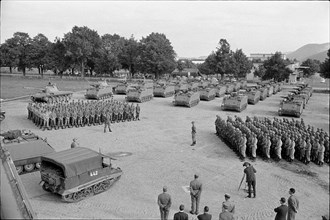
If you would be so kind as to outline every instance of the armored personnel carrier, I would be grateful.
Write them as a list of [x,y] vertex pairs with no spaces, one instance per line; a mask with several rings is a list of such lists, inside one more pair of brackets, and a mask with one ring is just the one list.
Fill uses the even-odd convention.
[[226,83],[226,94],[232,94],[230,93],[234,92],[234,85],[230,83]]
[[102,82],[92,83],[90,88],[87,89],[85,96],[86,99],[97,99],[97,100],[109,98],[113,96],[113,88],[105,81],[100,81]]
[[164,97],[164,98],[173,96],[175,93],[175,86],[165,82],[157,82],[154,86],[153,95],[156,97]]
[[127,102],[128,101],[145,102],[151,100],[153,97],[153,83],[145,82],[140,82],[139,84],[130,86],[130,88],[128,91],[126,98]]
[[7,149],[10,153],[14,162],[17,172],[19,175],[31,172],[38,171],[40,167],[41,156],[49,154],[54,152],[54,149],[44,140],[40,138],[33,133],[19,130],[12,130],[0,135],[4,138],[3,141],[3,147]]
[[181,82],[175,81],[177,82],[172,82],[170,83],[174,84],[175,89],[175,93],[176,93],[180,91],[188,91],[188,84],[185,82]]
[[41,158],[41,167],[40,171],[41,177],[41,185],[44,190],[55,194],[59,194],[65,202],[77,202],[92,196],[103,192],[109,189],[121,176],[123,172],[120,168],[114,168],[111,163],[112,158],[87,148],[78,147],[58,152],[55,152],[42,157]]
[[277,94],[279,91],[279,84],[277,83],[272,83],[273,89],[273,94]]
[[248,102],[248,96],[244,94],[239,94],[236,92],[234,92],[230,95],[226,95],[223,99],[223,101],[221,105],[221,109],[224,110],[231,110],[240,112],[247,108]]
[[37,94],[31,96],[32,101],[37,102],[41,102],[52,103],[56,101],[63,101],[71,99],[73,92],[69,91],[59,91],[56,85],[56,84],[49,82],[49,84],[41,91],[43,92],[35,93]]
[[260,100],[262,101],[266,99],[268,94],[268,89],[265,87],[259,87],[260,95]]
[[246,89],[247,85],[247,81],[245,80],[240,80],[240,89]]
[[196,105],[200,102],[200,93],[197,91],[181,91],[177,93],[176,92],[174,99],[173,104],[177,106],[183,106],[192,107]]
[[267,84],[269,85],[266,85],[267,91],[267,97],[269,97],[273,95],[274,89],[272,85],[271,84]]
[[261,92],[255,88],[247,88],[246,93],[246,94],[248,97],[248,104],[253,104],[253,105],[259,102],[260,98]]
[[215,86],[214,87],[216,91],[216,97],[221,97],[225,95],[227,87],[225,86],[227,85],[220,84]]
[[285,115],[290,116],[294,116],[300,118],[301,115],[303,111],[303,102],[304,101],[300,100],[285,99],[280,102],[280,106],[278,112],[279,116]]
[[197,82],[191,82],[189,83],[188,84],[188,90],[194,91],[198,91],[199,83]]
[[241,83],[237,81],[232,83],[234,88],[234,90],[232,91],[237,92],[239,91],[241,87]]
[[121,82],[118,84],[117,85],[115,88],[115,93],[118,94],[127,94],[127,93],[129,89],[130,84],[129,83],[125,81],[126,82]]
[[200,96],[200,100],[204,100],[209,101],[215,99],[216,95],[216,89],[211,87],[201,86],[199,88]]

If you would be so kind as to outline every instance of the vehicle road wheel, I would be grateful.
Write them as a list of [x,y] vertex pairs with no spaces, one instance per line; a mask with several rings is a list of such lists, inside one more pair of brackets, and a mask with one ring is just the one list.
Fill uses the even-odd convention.
[[17,166],[16,169],[17,173],[20,174],[23,172],[23,166]]
[[24,167],[25,171],[30,172],[34,170],[35,166],[34,164],[26,164],[28,165],[24,165]]
[[40,169],[41,165],[41,163],[36,163],[35,165],[37,169]]

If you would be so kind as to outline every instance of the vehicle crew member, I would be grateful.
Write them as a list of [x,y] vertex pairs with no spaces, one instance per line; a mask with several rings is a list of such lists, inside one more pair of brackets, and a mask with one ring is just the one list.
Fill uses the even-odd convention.
[[74,148],[79,147],[79,143],[77,142],[77,138],[74,138],[72,144],[71,143],[71,148]]

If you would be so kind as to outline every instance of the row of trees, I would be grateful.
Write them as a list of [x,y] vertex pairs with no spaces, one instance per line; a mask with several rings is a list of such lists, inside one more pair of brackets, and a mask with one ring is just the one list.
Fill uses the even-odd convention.
[[230,49],[230,45],[226,39],[220,39],[219,44],[215,51],[212,52],[206,59],[204,63],[198,66],[199,71],[203,74],[220,74],[222,77],[225,73],[231,75],[237,78],[245,77],[247,73],[251,70],[253,66],[252,62],[248,60],[248,58],[241,49],[236,50],[235,52]]
[[176,54],[170,42],[164,34],[156,33],[152,33],[138,41],[132,36],[128,39],[115,34],[114,35],[106,34],[100,37],[97,32],[86,27],[79,27],[75,26],[69,33],[66,33],[62,39],[58,38],[52,43],[43,34],[39,34],[32,39],[27,33],[16,32],[12,38],[8,39],[0,46],[1,58],[1,66],[5,66],[11,68],[16,67],[25,74],[27,69],[34,68],[38,68],[40,75],[46,70],[52,70],[56,73],[62,74],[65,70],[72,70],[79,69],[83,78],[86,69],[97,74],[107,74],[112,75],[114,70],[123,69],[128,69],[131,75],[137,72],[155,74],[156,77],[173,71],[177,66],[175,58]]

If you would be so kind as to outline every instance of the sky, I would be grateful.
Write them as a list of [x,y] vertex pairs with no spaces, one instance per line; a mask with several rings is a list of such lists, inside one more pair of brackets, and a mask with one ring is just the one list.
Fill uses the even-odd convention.
[[1,43],[12,37],[15,32],[26,32],[32,38],[39,33],[44,34],[52,43],[56,37],[63,38],[64,34],[70,32],[74,26],[85,26],[98,32],[100,36],[107,34],[116,34],[128,38],[133,35],[137,41],[153,32],[163,33],[170,41],[178,57],[192,57],[207,56],[217,48],[220,39],[226,39],[229,43],[232,50],[241,49],[248,56],[252,53],[274,53],[278,51],[284,53],[293,51],[306,44],[313,43],[329,43],[329,1],[271,1],[267,2],[257,1],[104,1],[80,1],[20,0],[1,0]]

